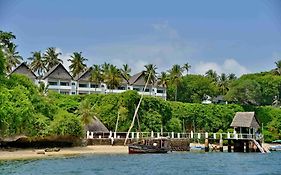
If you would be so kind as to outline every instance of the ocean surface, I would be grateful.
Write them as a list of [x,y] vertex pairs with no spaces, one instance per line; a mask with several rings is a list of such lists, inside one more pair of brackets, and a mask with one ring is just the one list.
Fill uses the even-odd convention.
[[79,175],[138,175],[184,175],[188,174],[197,175],[203,175],[207,174],[216,175],[231,175],[235,174],[248,175],[281,175],[281,152],[274,152],[270,154],[252,153],[205,153],[183,152],[172,152],[174,153],[162,154],[132,155],[123,154],[109,155],[87,155],[71,157],[65,157],[35,160],[13,161],[4,161],[0,162],[0,174],[7,175]]

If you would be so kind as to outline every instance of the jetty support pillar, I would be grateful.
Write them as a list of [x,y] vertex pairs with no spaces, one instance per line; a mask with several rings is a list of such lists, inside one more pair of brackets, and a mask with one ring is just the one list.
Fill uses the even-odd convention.
[[205,136],[205,152],[209,152],[209,143],[208,134],[206,131]]
[[223,152],[223,143],[222,134],[220,132],[220,139],[219,144],[220,148],[219,146],[220,152]]
[[228,152],[231,152],[231,141],[232,140],[228,139]]

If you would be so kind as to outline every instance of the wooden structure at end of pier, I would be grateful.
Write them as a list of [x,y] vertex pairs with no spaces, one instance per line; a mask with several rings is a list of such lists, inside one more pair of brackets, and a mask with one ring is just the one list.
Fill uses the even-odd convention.
[[269,152],[268,150],[263,148],[262,145],[262,136],[259,132],[260,125],[256,117],[254,112],[237,112],[233,119],[233,120],[230,126],[234,128],[233,138],[226,138],[227,141],[228,139],[228,152],[231,152],[232,148],[231,148],[233,144],[233,151],[236,152],[259,152],[264,153]]

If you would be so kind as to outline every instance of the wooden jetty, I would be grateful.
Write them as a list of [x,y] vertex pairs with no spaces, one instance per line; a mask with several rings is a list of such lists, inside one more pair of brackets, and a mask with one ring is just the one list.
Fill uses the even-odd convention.
[[163,132],[164,133],[156,132],[131,132],[127,133],[123,132],[93,132],[87,131],[87,136],[88,144],[93,145],[91,144],[100,145],[104,144],[113,145],[122,145],[124,142],[126,137],[128,138],[127,143],[128,144],[144,139],[166,137],[170,137],[171,141],[171,149],[174,151],[190,151],[190,142],[201,141],[205,142],[205,152],[214,151],[224,151],[223,146],[226,145],[228,152],[256,152],[267,153],[270,151],[262,147],[263,136],[257,132],[260,127],[259,123],[255,116],[254,112],[237,112],[230,126],[234,128],[233,134],[229,132],[225,133],[195,133],[192,131],[189,133]]

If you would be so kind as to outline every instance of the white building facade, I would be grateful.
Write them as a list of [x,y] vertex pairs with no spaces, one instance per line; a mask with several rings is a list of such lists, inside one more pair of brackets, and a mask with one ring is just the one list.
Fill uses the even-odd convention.
[[[144,91],[145,82],[143,73],[139,73],[132,76],[128,81],[124,79],[120,85],[115,89],[109,89],[105,83],[101,83],[99,84],[91,82],[90,79],[92,69],[90,68],[83,73],[79,76],[75,78],[72,77],[70,73],[66,70],[64,66],[60,63],[52,68],[44,75],[40,81],[44,83],[48,90],[52,90],[57,92],[61,94],[75,95],[88,94],[104,94],[117,93],[121,93],[127,90],[136,90],[139,94],[143,94],[149,96],[153,96],[162,98],[166,100],[166,88],[161,86],[149,84]],[[28,76],[34,80],[34,76],[31,77],[30,71],[32,75],[36,75],[25,65],[21,65],[25,71],[19,72],[14,72],[17,73],[25,74],[26,70],[26,66],[29,70],[27,71],[29,72]],[[19,68],[14,69],[18,70]]]

